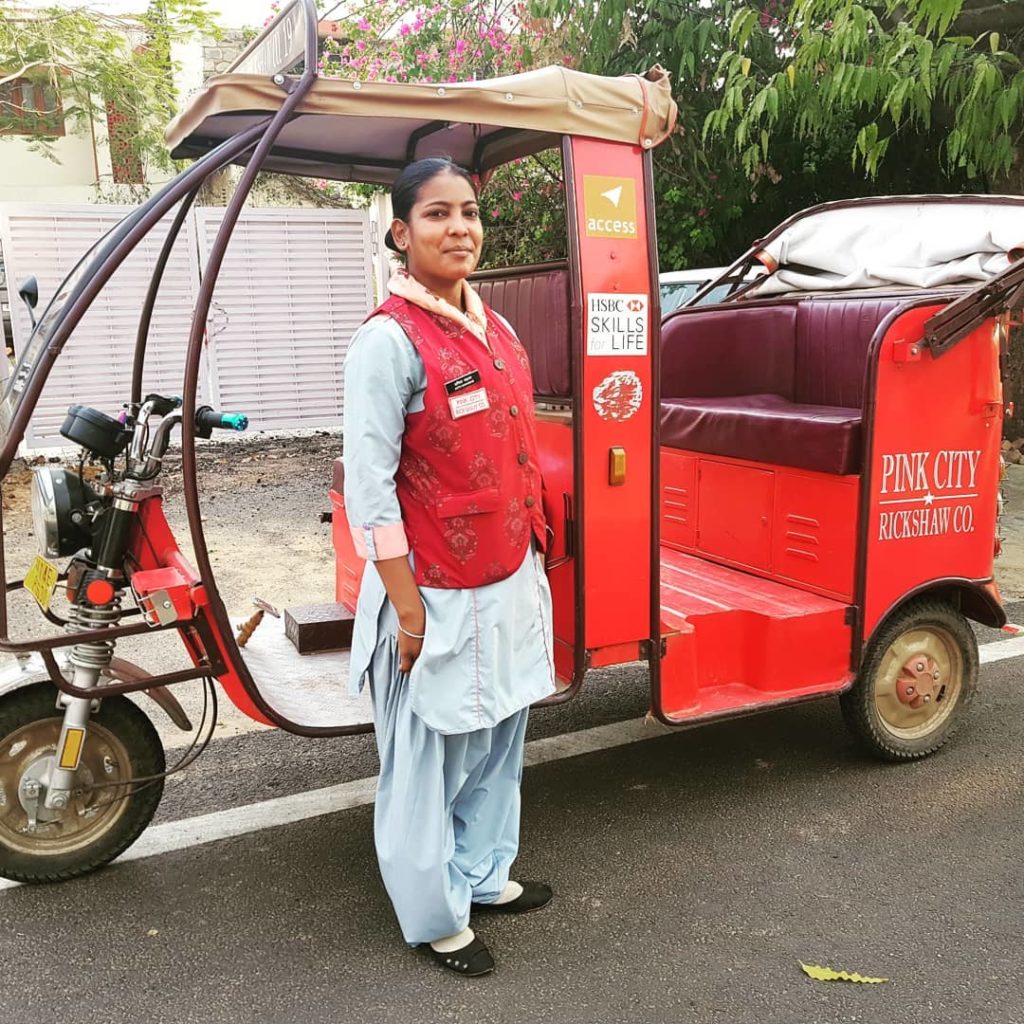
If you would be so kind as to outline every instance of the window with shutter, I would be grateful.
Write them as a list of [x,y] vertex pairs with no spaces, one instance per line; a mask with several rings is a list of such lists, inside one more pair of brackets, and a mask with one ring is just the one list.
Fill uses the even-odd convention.
[[0,135],[15,135],[53,137],[65,135],[63,108],[59,93],[46,78],[22,77],[0,85]]

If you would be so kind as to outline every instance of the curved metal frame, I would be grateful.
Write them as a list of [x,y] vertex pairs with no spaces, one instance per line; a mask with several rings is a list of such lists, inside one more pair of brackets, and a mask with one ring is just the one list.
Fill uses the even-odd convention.
[[187,352],[183,386],[182,433],[182,469],[184,497],[197,570],[209,597],[208,611],[221,636],[227,661],[255,706],[268,720],[289,732],[310,737],[340,735],[366,731],[365,726],[321,727],[302,726],[284,717],[265,700],[249,672],[236,642],[226,608],[217,588],[207,547],[200,511],[195,444],[195,418],[198,381],[203,339],[215,287],[228,245],[242,208],[261,167],[272,150],[276,139],[316,78],[316,18],[312,0],[300,0],[307,11],[305,68],[297,80],[275,74],[274,82],[287,92],[287,98],[266,126],[227,206],[207,261],[195,307]]
[[[186,408],[191,407],[189,429],[183,431],[183,463],[191,454],[192,493],[195,499],[194,437],[195,389],[198,375],[198,359],[213,286],[230,232],[256,175],[279,132],[290,117],[292,109],[316,77],[316,12],[313,0],[295,0],[305,14],[304,73],[296,80],[277,73],[273,80],[289,93],[280,111],[224,141],[165,185],[157,194],[125,218],[94,257],[61,310],[58,322],[37,359],[0,451],[0,485],[5,478],[55,362],[86,311],[127,256],[176,203],[182,202],[158,258],[140,317],[133,363],[132,400],[141,396],[141,379],[151,318],[161,280],[176,239],[200,186],[210,174],[238,160],[256,146],[229,207],[208,266],[214,268],[210,279],[202,284],[190,334],[189,353],[196,349],[195,370],[190,379],[187,362],[185,382],[192,381],[191,395],[186,387]],[[53,681],[61,690],[67,685],[56,664],[52,651],[72,644],[148,632],[151,628],[142,623],[109,629],[92,630],[31,641],[11,641],[8,637],[6,594],[12,587],[8,584],[0,596],[0,651],[16,654],[39,651]],[[206,646],[211,658],[199,667],[154,678],[148,683],[171,682],[219,673],[219,657],[211,636]],[[185,500],[194,536],[202,537],[197,500],[191,504]],[[145,683],[121,683],[104,688],[104,693],[127,692],[145,687]],[[198,560],[206,578],[213,579],[204,543]],[[6,582],[5,551],[0,542],[0,569]],[[212,596],[220,603],[215,587],[209,586]]]

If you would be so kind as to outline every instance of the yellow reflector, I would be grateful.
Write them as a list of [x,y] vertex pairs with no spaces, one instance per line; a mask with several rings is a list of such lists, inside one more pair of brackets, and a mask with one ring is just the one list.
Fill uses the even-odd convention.
[[61,769],[74,770],[78,767],[86,730],[79,728],[69,728],[66,732],[63,746],[58,764]]
[[611,447],[609,453],[609,485],[616,486],[624,484],[626,475],[626,453],[624,448],[620,447]]

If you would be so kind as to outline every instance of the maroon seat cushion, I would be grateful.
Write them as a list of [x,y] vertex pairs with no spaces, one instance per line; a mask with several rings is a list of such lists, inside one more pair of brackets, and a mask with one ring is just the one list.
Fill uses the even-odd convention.
[[664,399],[661,404],[661,444],[668,447],[836,474],[859,473],[861,449],[861,410],[856,408],[799,404],[773,393],[711,398]]

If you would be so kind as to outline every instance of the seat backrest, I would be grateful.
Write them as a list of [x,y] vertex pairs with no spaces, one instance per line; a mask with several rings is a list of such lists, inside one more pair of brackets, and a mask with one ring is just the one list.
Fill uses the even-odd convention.
[[862,406],[867,350],[875,331],[887,314],[906,299],[892,296],[878,299],[844,298],[807,299],[799,303],[796,322],[796,343],[794,400],[799,403],[858,408]]
[[484,272],[471,280],[486,304],[502,315],[513,327],[529,355],[533,373],[535,394],[540,398],[564,400],[572,397],[572,376],[570,320],[570,293],[568,269],[564,263]]
[[755,307],[697,308],[670,314],[662,323],[661,358],[661,392],[663,398],[691,397],[705,398],[770,393],[794,400],[795,335],[796,309],[792,304]]

